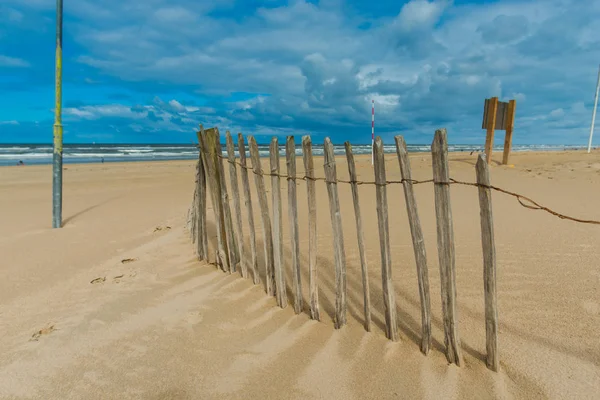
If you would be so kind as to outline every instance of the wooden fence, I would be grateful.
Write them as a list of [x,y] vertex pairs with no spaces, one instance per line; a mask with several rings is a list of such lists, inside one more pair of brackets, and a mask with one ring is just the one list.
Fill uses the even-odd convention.
[[[451,363],[461,365],[461,351],[456,308],[455,253],[451,201],[446,129],[436,130],[432,145],[433,179],[428,181],[413,181],[405,140],[396,135],[395,142],[402,180],[387,181],[382,140],[378,136],[373,144],[375,182],[358,182],[351,143],[345,142],[345,148],[350,180],[338,179],[333,145],[327,137],[324,143],[324,178],[316,178],[311,139],[308,135],[301,138],[305,176],[296,176],[296,144],[292,135],[285,142],[286,174],[281,174],[278,138],[273,138],[270,144],[270,171],[262,171],[257,142],[252,135],[248,137],[251,166],[247,163],[245,138],[238,133],[239,161],[235,156],[235,148],[231,134],[226,132],[226,156],[222,152],[219,131],[215,128],[204,130],[201,125],[198,135],[199,148],[194,199],[190,212],[190,231],[200,259],[209,261],[207,223],[208,191],[212,205],[217,238],[215,262],[223,271],[234,272],[240,267],[242,277],[248,277],[251,269],[254,284],[260,284],[259,268],[265,268],[265,292],[275,297],[279,307],[287,307],[285,272],[286,265],[292,266],[294,310],[297,314],[303,310],[296,180],[307,181],[308,229],[309,310],[311,319],[320,320],[318,281],[316,211],[316,181],[320,180],[326,183],[333,236],[335,279],[335,302],[334,323],[336,330],[346,325],[347,299],[346,266],[342,222],[338,193],[338,183],[351,184],[362,278],[365,330],[371,331],[371,309],[364,235],[358,188],[358,184],[374,184],[376,193],[386,337],[395,342],[399,337],[395,293],[392,281],[391,253],[388,221],[387,188],[388,184],[402,184],[416,263],[421,311],[421,351],[427,355],[431,346],[431,309],[426,251],[413,186],[420,183],[432,183],[434,188],[443,321],[446,359]],[[498,370],[496,283],[496,264],[489,170],[484,155],[479,155],[476,169],[480,208],[483,253],[487,366],[494,371]],[[256,231],[249,177],[249,170],[253,175],[257,193],[265,264],[259,267]],[[282,200],[280,179],[292,181],[288,186],[287,203],[291,259],[284,259]],[[249,253],[244,250],[242,206],[246,207],[249,236]],[[268,201],[264,177],[271,178],[271,211]],[[229,194],[224,165],[226,161],[228,165]],[[242,184],[241,191],[238,182],[238,166]]]

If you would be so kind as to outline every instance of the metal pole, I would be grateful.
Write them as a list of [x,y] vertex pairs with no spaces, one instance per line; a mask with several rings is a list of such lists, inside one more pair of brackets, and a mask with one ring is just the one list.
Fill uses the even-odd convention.
[[62,36],[63,14],[63,0],[56,0],[56,60],[55,83],[55,121],[53,127],[54,142],[53,143],[53,228],[60,228],[62,224],[62,179],[63,171],[62,167],[63,161],[63,131],[61,114],[62,108]]
[[595,96],[594,106],[593,111],[589,139],[587,152],[590,153],[592,144],[592,140],[594,129],[596,113],[597,106],[598,102],[598,98],[600,87],[600,65],[599,67],[598,76],[596,89]]

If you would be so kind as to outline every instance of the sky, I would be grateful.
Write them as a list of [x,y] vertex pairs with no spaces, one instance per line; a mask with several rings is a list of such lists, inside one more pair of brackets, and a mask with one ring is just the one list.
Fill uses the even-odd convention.
[[[403,134],[409,144],[430,143],[436,128],[447,127],[449,143],[484,144],[486,132],[481,127],[484,99],[494,96],[517,101],[514,144],[587,144],[600,58],[600,36],[596,32],[600,15],[600,0],[469,1],[465,0],[319,0],[64,0],[63,79],[63,122],[65,143],[191,143],[198,125],[254,135],[265,143],[272,136],[312,134],[314,143],[329,135],[336,144],[348,140],[356,144],[371,142],[371,98],[376,102],[375,133],[391,144],[393,135]],[[55,0],[1,0],[0,13],[0,143],[51,143],[54,112]],[[503,142],[504,131],[496,131],[496,143]]]

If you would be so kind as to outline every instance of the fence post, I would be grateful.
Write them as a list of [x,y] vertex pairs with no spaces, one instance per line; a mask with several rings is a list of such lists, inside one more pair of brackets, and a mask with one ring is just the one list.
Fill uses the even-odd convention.
[[271,296],[275,295],[273,257],[273,240],[271,228],[265,184],[257,143],[253,136],[248,136],[249,146],[254,173],[255,181],[261,213],[261,219],[263,230],[266,276],[265,280],[266,292]]
[[490,185],[489,168],[484,155],[480,154],[476,165],[477,184],[489,187],[478,186],[480,209],[484,271],[485,318],[486,332],[487,366],[494,371],[498,371],[499,364],[497,339],[498,319],[497,304],[496,281],[496,254],[494,240],[494,234],[491,192]]
[[248,275],[247,266],[244,259],[243,250],[243,232],[241,210],[241,198],[239,190],[234,146],[232,137],[229,131],[226,131],[226,144],[228,156],[229,171],[232,195],[235,213],[235,221],[236,225],[234,232],[240,259],[241,273],[242,277],[247,278]]
[[223,163],[223,157],[222,146],[220,142],[220,135],[218,129],[215,130],[216,136],[215,143],[217,156],[216,160],[217,162],[217,170],[219,182],[221,190],[221,195],[222,207],[224,215],[225,228],[228,250],[229,250],[230,272],[236,272],[236,265],[239,261],[239,256],[236,241],[234,236],[231,212],[229,205],[229,198],[225,178]]
[[215,216],[215,223],[217,230],[217,252],[216,261],[221,267],[222,271],[229,271],[229,264],[227,243],[225,235],[225,227],[222,208],[220,186],[217,176],[217,169],[216,160],[217,158],[215,140],[216,136],[214,133],[215,128],[210,128],[203,132],[201,127],[201,148],[205,155],[204,160],[206,161],[205,165],[207,170],[211,189],[211,199]]
[[365,250],[364,237],[358,190],[356,168],[351,144],[347,141],[345,144],[345,148],[351,185],[354,206],[358,244],[361,266],[363,290],[363,298],[365,323],[364,327],[369,333],[371,329],[371,316],[370,295],[367,263]]
[[280,184],[280,176],[279,147],[277,138],[273,136],[270,146],[270,152],[271,184],[273,215],[273,243],[274,265],[276,292],[276,297],[278,305],[282,308],[287,307],[287,298],[284,266],[283,263],[283,237],[282,210]]
[[303,160],[307,185],[308,212],[309,226],[309,285],[310,311],[311,319],[316,320],[320,320],[320,313],[318,297],[317,270],[316,259],[317,261],[317,229],[316,220],[317,214],[316,195],[316,191],[313,156],[312,151],[312,144],[310,136],[307,135],[302,138],[303,156]]
[[436,130],[432,146],[433,173],[437,230],[437,239],[441,286],[441,293],[445,336],[446,356],[449,362],[460,366],[461,360],[460,342],[458,334],[458,322],[456,306],[455,261],[455,253],[453,229],[452,214],[450,202],[448,157],[447,152],[447,134],[445,129]]
[[335,317],[334,324],[337,330],[346,324],[346,311],[347,307],[346,300],[346,271],[342,224],[337,185],[336,165],[335,161],[333,145],[329,138],[326,137],[324,145],[324,164],[326,183],[328,191],[331,219],[334,237],[334,249],[335,271],[336,293]]
[[294,136],[288,136],[286,142],[286,161],[288,180],[288,217],[290,233],[292,262],[292,268],[295,297],[294,308],[295,313],[298,314],[302,311],[303,305],[301,282],[300,254],[299,237],[296,178],[296,152]]
[[410,228],[417,270],[421,308],[422,326],[421,350],[424,354],[428,354],[430,348],[431,340],[430,293],[429,289],[428,270],[425,245],[416,203],[413,187],[410,163],[405,142],[403,136],[395,136],[396,149],[400,167]]
[[395,293],[392,278],[391,253],[389,235],[385,163],[382,139],[378,136],[375,140],[373,145],[374,161],[374,169],[376,185],[376,192],[377,210],[382,266],[382,285],[384,298],[386,327],[386,335],[390,340],[395,341],[399,340],[396,308]]
[[251,255],[251,266],[253,273],[253,283],[257,285],[260,281],[258,270],[257,256],[256,243],[256,236],[252,203],[246,158],[246,152],[243,135],[239,132],[238,137],[238,149],[240,158],[242,183],[246,207],[248,215],[249,235]]
[[[198,149],[199,155],[197,169],[196,198],[197,196],[196,203],[197,201],[196,214],[197,218],[196,227],[197,250],[199,258],[208,262],[208,238],[206,228],[206,185],[205,168],[203,162],[204,156],[200,147]],[[199,144],[200,142],[200,135],[202,134],[199,130],[197,133]]]
[[190,231],[191,242],[194,243],[196,242],[197,229],[196,225],[197,221],[197,204],[198,186],[197,186],[199,175],[198,166],[197,164],[196,169],[195,181],[196,183],[193,194],[193,198],[191,206],[188,210],[187,221],[187,227]]

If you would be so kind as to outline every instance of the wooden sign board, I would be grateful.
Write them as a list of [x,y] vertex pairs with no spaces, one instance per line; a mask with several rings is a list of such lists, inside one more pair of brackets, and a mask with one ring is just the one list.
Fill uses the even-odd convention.
[[[507,124],[508,114],[508,102],[502,102],[498,101],[497,106],[495,126],[494,129],[497,130],[506,130]],[[490,99],[485,99],[484,107],[484,111],[482,125],[482,129],[487,129],[489,121],[488,120],[489,117],[488,112]]]

